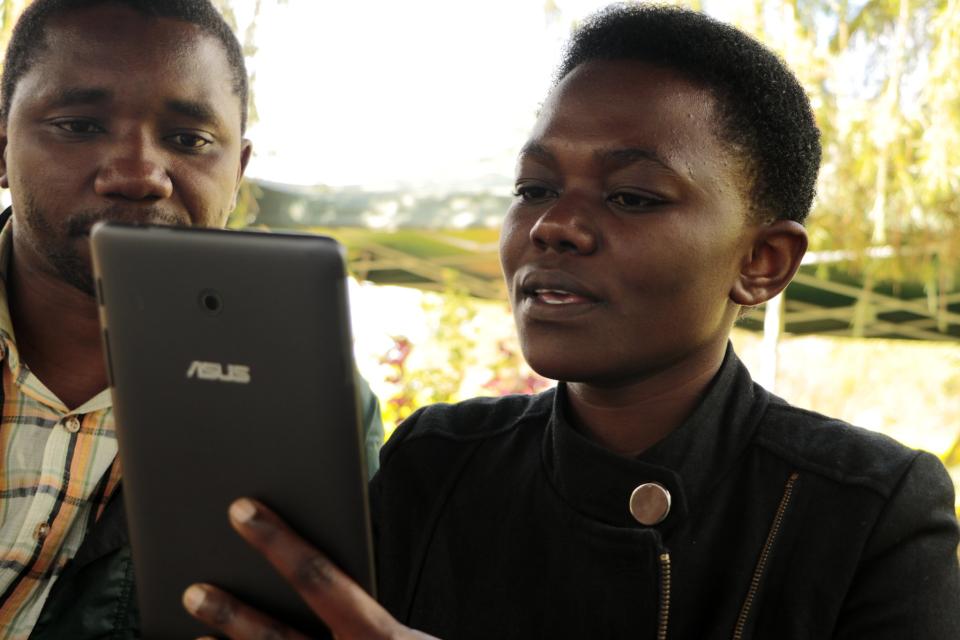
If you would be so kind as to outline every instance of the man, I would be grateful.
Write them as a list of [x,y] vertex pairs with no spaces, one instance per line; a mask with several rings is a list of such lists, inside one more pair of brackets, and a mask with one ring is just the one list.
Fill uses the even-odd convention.
[[[405,625],[447,638],[902,639],[948,640],[960,637],[960,576],[952,484],[938,459],[880,436],[789,405],[753,383],[727,342],[740,309],[767,301],[787,287],[808,245],[802,223],[811,206],[820,154],[818,131],[801,85],[778,58],[745,34],[696,13],[662,7],[621,5],[593,17],[576,32],[555,84],[519,157],[515,200],[502,227],[501,259],[525,357],[540,374],[563,381],[555,389],[533,397],[517,396],[427,407],[401,426],[384,449],[370,495],[377,533],[378,605],[262,505],[241,499],[229,510],[233,525],[290,580],[339,638],[423,637]],[[299,637],[209,585],[195,585],[184,594],[186,608],[234,638]]]
[[[114,429],[91,273],[87,233],[99,219],[217,227],[226,223],[252,149],[245,137],[247,77],[240,45],[219,14],[206,0],[38,0],[25,11],[13,33],[3,73],[0,184],[10,189],[13,206],[4,216],[0,240],[0,342],[3,378],[3,421],[0,430],[0,553],[0,635],[6,638],[49,638],[136,637],[137,627],[131,565],[121,501]],[[382,434],[376,401],[364,386],[368,443],[376,443]]]

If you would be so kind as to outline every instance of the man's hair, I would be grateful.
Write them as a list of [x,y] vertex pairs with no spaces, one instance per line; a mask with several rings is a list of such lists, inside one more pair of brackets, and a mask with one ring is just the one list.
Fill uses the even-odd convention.
[[145,16],[157,18],[171,18],[196,25],[204,32],[217,38],[223,46],[232,74],[233,90],[240,100],[241,116],[241,131],[245,130],[247,117],[248,79],[242,49],[235,35],[216,8],[207,0],[35,0],[21,15],[12,33],[7,49],[0,88],[0,119],[5,122],[9,116],[13,96],[18,82],[27,73],[50,44],[46,38],[46,28],[52,18],[76,10],[104,4],[114,4],[127,7]]
[[709,90],[716,100],[719,123],[718,138],[729,146],[744,164],[751,185],[748,192],[753,216],[765,220],[780,218],[803,222],[812,206],[821,154],[820,137],[807,96],[798,80],[779,57],[750,36],[735,28],[693,11],[656,5],[618,5],[598,11],[576,30],[568,44],[556,77],[557,84],[580,64],[595,60],[636,60],[676,70],[693,82]]

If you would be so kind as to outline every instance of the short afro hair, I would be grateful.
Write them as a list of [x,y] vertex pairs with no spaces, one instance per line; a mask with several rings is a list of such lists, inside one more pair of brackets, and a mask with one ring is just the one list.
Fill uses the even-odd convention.
[[803,223],[812,205],[821,157],[820,133],[816,125],[809,100],[798,80],[777,55],[742,31],[697,12],[668,6],[615,4],[601,10],[587,19],[574,33],[566,49],[556,77],[557,84],[579,65],[596,60],[636,60],[676,70],[712,93],[716,100],[720,125],[719,138],[733,148],[744,164],[751,183],[749,194],[753,216],[760,220],[788,219]]
[[233,90],[240,100],[241,114],[241,130],[245,132],[248,109],[248,78],[241,46],[236,37],[219,12],[208,0],[35,0],[22,14],[13,31],[7,48],[0,88],[0,119],[5,122],[8,118],[14,93],[19,81],[29,70],[49,44],[45,37],[46,28],[51,19],[68,12],[104,4],[113,4],[127,7],[145,16],[155,18],[171,18],[196,25],[204,32],[217,38],[223,46],[232,74]]

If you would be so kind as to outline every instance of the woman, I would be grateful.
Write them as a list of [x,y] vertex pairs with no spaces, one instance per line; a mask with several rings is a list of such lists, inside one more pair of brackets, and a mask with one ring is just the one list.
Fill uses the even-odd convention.
[[[742,308],[766,302],[788,285],[807,247],[803,220],[811,207],[820,155],[819,137],[804,90],[781,61],[749,36],[697,13],[651,6],[615,6],[597,15],[575,33],[550,95],[518,160],[516,195],[501,236],[501,259],[525,357],[536,372],[562,382],[547,393],[427,407],[405,422],[385,447],[371,490],[382,610],[257,503],[242,500],[231,513],[239,531],[278,564],[340,638],[417,635],[399,623],[449,638],[611,637],[702,638],[960,638],[957,531],[951,483],[937,458],[835,420],[793,407],[754,384],[729,345],[728,334]],[[187,608],[239,638],[260,623],[258,615],[207,586],[188,591]]]

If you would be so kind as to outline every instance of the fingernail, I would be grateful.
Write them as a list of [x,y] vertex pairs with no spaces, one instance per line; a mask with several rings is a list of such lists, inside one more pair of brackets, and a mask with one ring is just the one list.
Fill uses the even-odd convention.
[[191,612],[196,613],[203,604],[206,598],[206,593],[204,589],[197,585],[192,585],[186,589],[183,595],[183,603],[187,610]]
[[241,498],[233,502],[229,509],[229,514],[232,519],[239,523],[247,523],[256,515],[256,507],[251,501],[245,498]]

